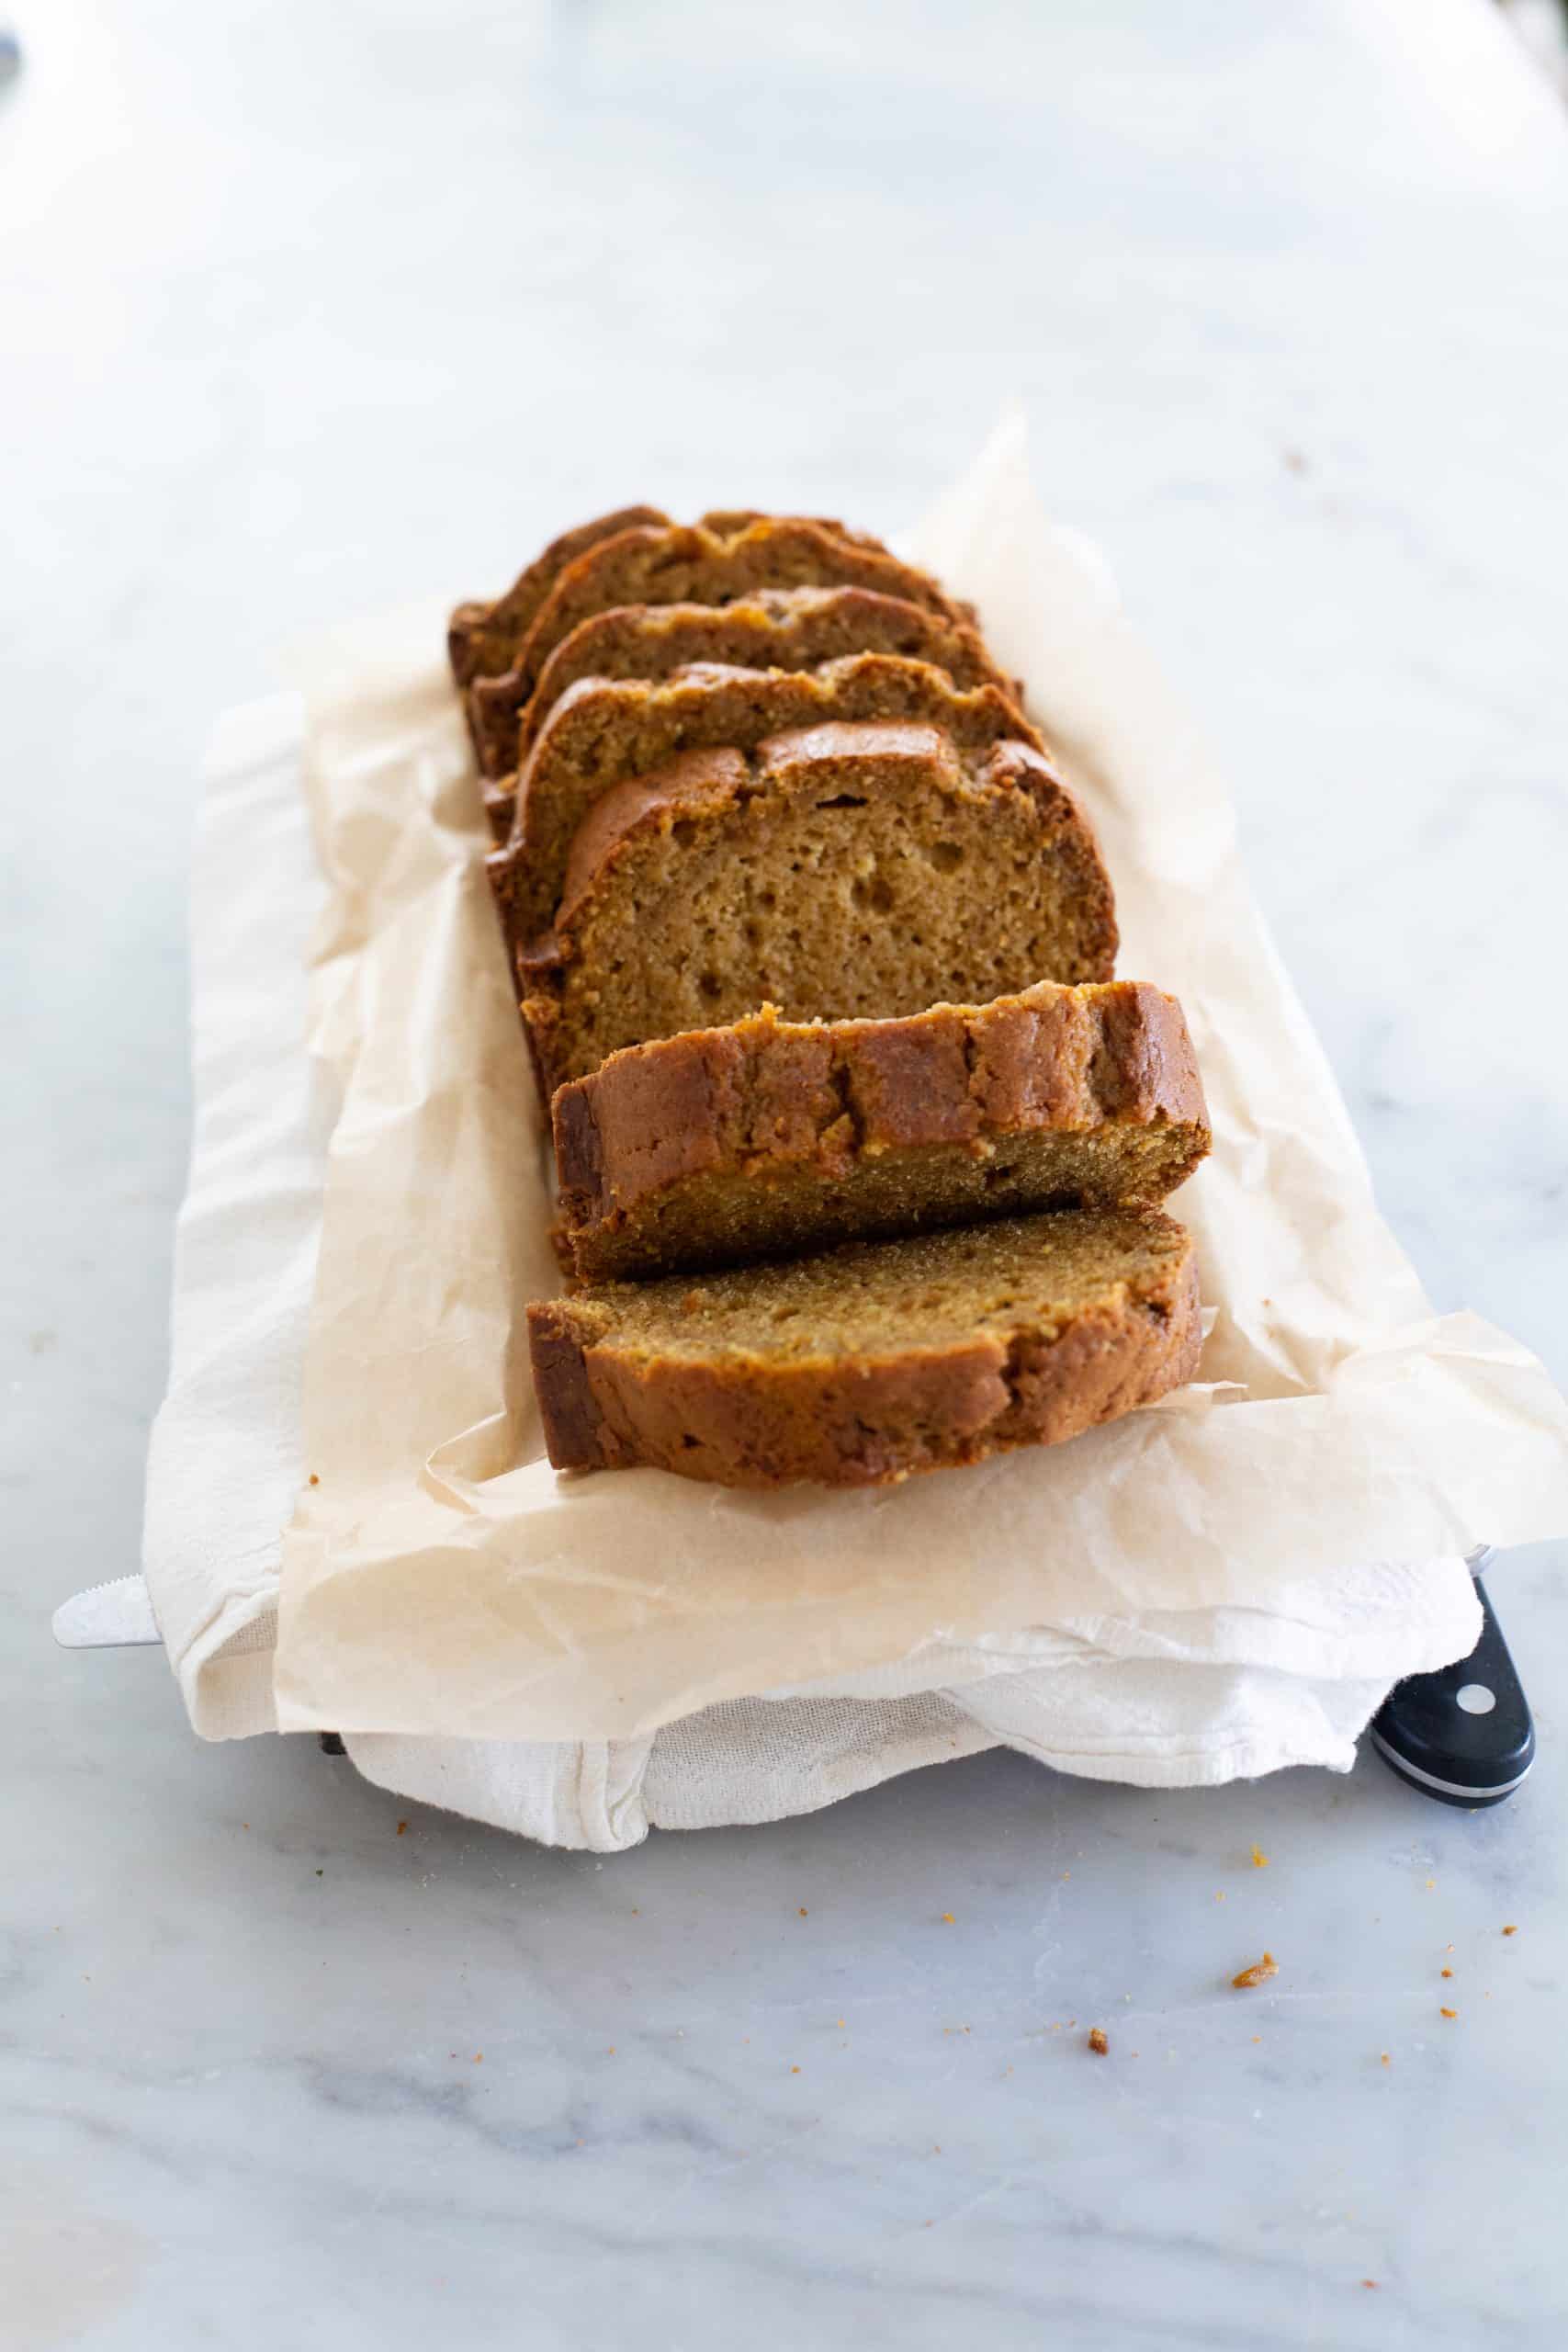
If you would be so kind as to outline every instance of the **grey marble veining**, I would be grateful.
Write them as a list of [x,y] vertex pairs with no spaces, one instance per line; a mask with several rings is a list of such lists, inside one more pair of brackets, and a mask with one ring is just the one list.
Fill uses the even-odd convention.
[[[791,504],[896,530],[968,456],[1010,393],[1026,401],[1046,500],[1097,539],[1233,774],[1257,884],[1343,1082],[1386,1207],[1438,1301],[1494,1315],[1568,1374],[1560,939],[1568,855],[1561,569],[1568,531],[1568,154],[1562,119],[1480,0],[886,5],[718,12],[690,0],[502,7],[65,0],[18,17],[28,64],[0,100],[5,492],[6,1183],[6,1882],[0,1902],[0,2346],[848,2346],[1545,2352],[1568,2337],[1561,1554],[1516,1555],[1494,1584],[1539,1711],[1543,1761],[1514,1805],[1463,1816],[1410,1796],[1378,1766],[1169,1798],[1065,1781],[1000,1755],[917,1776],[798,1824],[654,1841],[614,1862],[540,1851],[388,1799],[302,1741],[204,1750],[186,1732],[158,1656],[61,1656],[46,1641],[54,1600],[135,1564],[143,1444],[163,1374],[170,1226],[186,1149],[182,910],[193,770],[216,710],[270,686],[280,643],[400,596],[497,585],[549,529],[626,496]],[[1281,1973],[1252,1995],[1227,1980],[1268,1947]]]

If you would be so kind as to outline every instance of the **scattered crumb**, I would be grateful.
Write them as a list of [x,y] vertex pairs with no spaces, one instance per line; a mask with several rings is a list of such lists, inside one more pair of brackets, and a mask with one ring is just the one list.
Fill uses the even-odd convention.
[[318,1475],[313,1473],[310,1475],[308,1484],[313,1487],[318,1486],[321,1482]]
[[1224,1891],[1216,1891],[1213,1899],[1217,1903],[1223,1903],[1226,1898]]
[[1260,2044],[1262,2039],[1261,2035],[1254,2034],[1251,2038],[1253,2044]]
[[1308,461],[1304,454],[1296,448],[1284,448],[1281,453],[1282,461],[1287,469],[1297,475],[1304,475],[1308,469]]
[[1061,1873],[1061,1877],[1064,1882],[1069,1881],[1071,1875],[1070,1871],[1065,1871]]
[[1439,2011],[1440,2016],[1447,2019],[1451,2020],[1457,2018],[1458,2012],[1454,2008],[1447,2007],[1440,2007]]
[[1269,1866],[1269,1858],[1255,1842],[1251,1849],[1251,1860],[1254,1868],[1259,1869]]
[[1384,2052],[1380,2055],[1380,2064],[1386,2068],[1392,2064],[1391,2053]]
[[799,2075],[803,2069],[797,2064],[791,2066],[790,2071],[792,2075]]
[[1233,1989],[1253,1989],[1279,1973],[1278,1964],[1267,1950],[1259,1962],[1239,1972],[1232,1980]]
[[1451,1979],[1454,1973],[1451,1967],[1444,1966],[1439,1973],[1443,1979]]
[[809,1916],[807,1906],[799,1906],[798,1911],[798,1916],[804,1918]]
[[483,2062],[483,2052],[474,2053],[472,2063],[476,2065]]
[[396,1835],[400,1837],[407,1833],[409,1824],[407,1819],[400,1819],[396,1825]]
[[609,2045],[606,2054],[612,2055],[616,2054],[616,2047],[614,2045]]
[[1435,1879],[1428,1877],[1425,1883],[1427,1890],[1430,1891],[1435,1889]]
[[955,1924],[954,1915],[950,1912],[944,1912],[942,1916],[942,1924]]
[[1099,2055],[1109,2054],[1109,2041],[1104,2030],[1097,2026],[1090,2030],[1088,2038],[1088,2046],[1092,2052]]
[[1364,2278],[1360,2282],[1363,2288],[1369,2290],[1377,2290],[1380,2282],[1371,2278]]
[[1501,1933],[1506,1937],[1512,1937],[1518,1932],[1517,1924],[1508,1924],[1502,1927]]

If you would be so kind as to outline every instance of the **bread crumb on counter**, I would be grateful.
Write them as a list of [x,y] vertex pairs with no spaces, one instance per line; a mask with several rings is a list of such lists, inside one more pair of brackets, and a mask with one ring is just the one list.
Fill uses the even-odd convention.
[[1231,1981],[1234,1989],[1252,1989],[1279,1974],[1279,1965],[1271,1954],[1266,1951],[1260,1961],[1236,1973]]
[[1094,2053],[1100,2055],[1108,2055],[1110,2047],[1107,2035],[1101,2028],[1096,2027],[1090,2030],[1088,2038],[1088,2047]]

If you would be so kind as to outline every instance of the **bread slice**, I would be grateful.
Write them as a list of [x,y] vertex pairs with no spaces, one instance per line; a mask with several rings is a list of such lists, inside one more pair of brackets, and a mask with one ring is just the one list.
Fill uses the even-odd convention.
[[1201,1344],[1196,1269],[1189,1235],[1157,1210],[1127,1208],[1049,1214],[890,1240],[849,1242],[825,1254],[702,1276],[602,1286],[529,1307],[531,1360],[550,1462],[560,1470],[649,1465],[731,1487],[773,1487],[807,1479],[839,1487],[884,1483],[1025,1445],[1061,1442],[1157,1397],[1195,1375]]
[[956,623],[973,622],[972,611],[949,600],[932,578],[892,557],[874,541],[811,517],[712,517],[723,528],[644,526],[602,539],[560,571],[525,627],[508,617],[469,632],[462,685],[479,674],[505,679],[518,714],[525,709],[549,654],[585,619],[611,607],[694,603],[718,606],[764,587],[858,585],[908,601]]
[[1043,1208],[1160,1202],[1191,1172],[1211,1148],[1206,1109],[1188,1028],[1177,1001],[1153,987],[1127,981],[1068,988],[1047,982],[982,1006],[942,1005],[906,1018],[805,1025],[782,1021],[772,1007],[738,1023],[626,1048],[556,1093],[552,1107],[564,1261],[581,1280],[623,1278],[814,1250],[848,1237],[897,1234]]
[[655,507],[637,505],[620,509],[590,521],[558,537],[526,568],[504,596],[491,602],[472,601],[457,606],[448,624],[448,650],[452,671],[460,687],[483,672],[500,647],[521,641],[561,571],[595,544],[638,527],[670,528],[670,518]]
[[656,682],[583,680],[568,689],[545,723],[521,782],[511,837],[488,867],[507,937],[522,945],[551,923],[558,904],[572,842],[589,811],[618,785],[660,769],[680,752],[724,747],[747,752],[777,732],[831,720],[916,720],[938,727],[965,754],[1014,740],[1043,750],[1041,736],[994,685],[960,693],[934,665],[885,653],[848,656],[816,672],[767,673],[697,664],[671,680]]
[[[512,777],[524,767],[543,723],[567,688],[584,679],[665,679],[693,663],[716,663],[761,670],[806,671],[856,651],[877,651],[931,662],[963,690],[990,684],[1017,701],[1020,688],[997,667],[976,630],[901,598],[856,586],[760,590],[726,605],[690,605],[615,606],[581,623],[545,661],[527,707],[519,717],[513,679],[478,678],[468,690],[470,724],[482,778]],[[504,838],[509,800],[487,793],[498,840]]]
[[546,1094],[628,1045],[739,1020],[768,1001],[794,1021],[881,1018],[1016,992],[1043,977],[1070,982],[1110,978],[1117,943],[1111,886],[1088,822],[1043,753],[1018,741],[962,755],[942,731],[925,725],[828,724],[784,733],[748,753],[729,749],[685,753],[661,772],[618,786],[596,804],[576,834],[555,932],[517,958],[525,1019]]

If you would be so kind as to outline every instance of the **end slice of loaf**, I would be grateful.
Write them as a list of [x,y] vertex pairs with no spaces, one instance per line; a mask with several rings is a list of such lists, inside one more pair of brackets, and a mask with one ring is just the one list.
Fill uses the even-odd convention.
[[731,1487],[773,1487],[807,1479],[839,1487],[885,1483],[1026,1445],[1062,1442],[1158,1397],[1196,1374],[1201,1346],[1197,1275],[1190,1237],[1157,1210],[1122,1209],[1048,1214],[893,1240],[852,1242],[821,1255],[703,1276],[603,1286],[529,1307],[531,1360],[550,1462],[561,1470],[652,1466]]
[[782,1021],[773,1007],[742,1022],[627,1048],[556,1093],[552,1107],[564,1256],[579,1278],[596,1282],[818,1250],[848,1237],[897,1234],[1050,1207],[1159,1203],[1190,1173],[1211,1148],[1206,1109],[1188,1028],[1177,1001],[1154,987],[1125,981],[1068,989],[1048,982],[983,1006],[942,1005],[904,1019],[802,1024]]
[[939,728],[965,755],[1013,740],[1043,751],[1042,738],[1009,698],[991,684],[960,692],[943,671],[928,662],[877,652],[846,656],[816,671],[764,672],[696,664],[671,679],[653,682],[585,679],[570,688],[546,720],[521,781],[510,839],[490,860],[489,871],[506,936],[521,946],[552,923],[563,888],[571,845],[585,817],[616,786],[660,768],[682,752],[721,748],[747,752],[781,731],[831,721],[917,721]]
[[487,669],[505,649],[522,640],[559,574],[595,544],[639,527],[670,528],[670,518],[656,507],[635,505],[614,511],[578,526],[554,539],[523,572],[502,597],[490,602],[469,601],[456,607],[448,626],[448,652],[453,673],[460,688]]
[[[493,782],[522,771],[545,720],[564,691],[584,678],[664,680],[694,663],[716,663],[755,670],[808,671],[857,651],[889,653],[932,663],[963,690],[990,684],[1017,702],[1020,689],[993,662],[976,630],[900,597],[861,587],[811,587],[757,591],[723,606],[690,603],[612,607],[583,621],[547,656],[525,708],[519,712],[515,678],[479,678],[468,689],[470,725],[481,776]],[[485,796],[498,841],[508,831],[511,786],[503,785]]]
[[486,623],[479,659],[473,660],[459,683],[481,674],[507,678],[520,712],[532,695],[546,660],[582,621],[609,607],[690,603],[718,606],[765,587],[860,585],[908,601],[956,623],[972,623],[973,612],[949,599],[931,577],[900,561],[861,535],[840,535],[823,521],[797,517],[717,517],[727,527],[645,526],[604,538],[558,572],[526,625]]
[[747,754],[729,749],[686,753],[660,773],[618,786],[596,804],[577,832],[555,932],[517,958],[525,1020],[546,1095],[626,1046],[739,1020],[771,1002],[793,1021],[878,1019],[1018,992],[1043,977],[1070,983],[1111,978],[1117,939],[1111,887],[1087,820],[1042,752],[1014,741],[964,756],[939,729],[922,725],[829,724],[786,732]]

